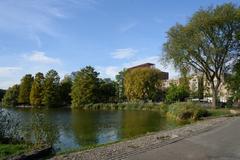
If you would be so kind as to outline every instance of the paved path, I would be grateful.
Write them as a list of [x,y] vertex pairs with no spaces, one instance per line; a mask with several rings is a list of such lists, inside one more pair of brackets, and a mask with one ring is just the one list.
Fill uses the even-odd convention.
[[165,146],[141,153],[136,155],[133,155],[127,158],[129,160],[203,160],[207,159],[212,160],[240,160],[240,116],[232,120],[222,126],[213,129],[207,132],[194,136],[184,139],[175,143],[170,144]]

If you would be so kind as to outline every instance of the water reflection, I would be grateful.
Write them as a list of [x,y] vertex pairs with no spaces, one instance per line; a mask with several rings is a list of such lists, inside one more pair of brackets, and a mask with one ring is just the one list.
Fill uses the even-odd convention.
[[[45,137],[47,141],[52,141],[56,149],[62,150],[78,148],[85,147],[90,145],[103,144],[120,140],[124,138],[128,138],[136,136],[150,132],[162,130],[172,128],[178,125],[175,122],[167,120],[166,118],[162,117],[159,112],[143,111],[85,111],[65,109],[40,109],[36,110],[30,109],[8,109],[9,112],[13,112],[17,114],[19,119],[23,122],[24,126],[29,126],[32,128],[25,130],[29,138],[33,139],[33,137],[39,134],[44,134],[48,135]],[[36,114],[37,114],[42,116],[36,116]]]

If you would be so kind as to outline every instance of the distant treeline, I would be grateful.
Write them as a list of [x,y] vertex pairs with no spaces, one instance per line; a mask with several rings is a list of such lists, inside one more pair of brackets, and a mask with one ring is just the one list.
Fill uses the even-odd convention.
[[[166,91],[162,89],[162,79],[164,75],[160,70],[153,68],[138,68],[130,70],[123,70],[116,76],[116,80],[114,81],[108,78],[106,79],[99,78],[99,74],[92,66],[88,66],[78,71],[66,76],[60,81],[60,78],[57,72],[53,70],[48,71],[46,75],[39,72],[34,77],[30,74],[26,74],[21,80],[21,83],[10,87],[6,92],[2,100],[2,105],[6,107],[11,106],[17,106],[21,105],[28,106],[44,106],[51,107],[70,106],[74,108],[82,108],[86,105],[101,103],[110,103],[133,102],[139,101],[148,102],[156,102],[165,100]],[[186,90],[180,88],[181,95],[183,91],[187,97]],[[176,92],[177,88],[173,91],[170,89],[171,92]],[[177,102],[176,96],[174,96]],[[185,97],[181,97],[183,100]]]

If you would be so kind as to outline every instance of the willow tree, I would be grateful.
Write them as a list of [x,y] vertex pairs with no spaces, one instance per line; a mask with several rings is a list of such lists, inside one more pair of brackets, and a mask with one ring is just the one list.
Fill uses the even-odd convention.
[[167,41],[164,45],[164,60],[167,60],[167,62],[172,62],[175,66],[177,68],[181,70],[181,68],[188,68],[190,71],[203,73],[209,83],[211,87],[212,95],[213,99],[212,102],[212,106],[216,108],[219,88],[222,81],[223,74],[229,70],[235,61],[239,57],[240,45],[240,7],[229,3],[214,7],[216,8],[201,9],[194,14],[190,19],[188,23],[184,25],[177,24],[170,29],[167,33]]

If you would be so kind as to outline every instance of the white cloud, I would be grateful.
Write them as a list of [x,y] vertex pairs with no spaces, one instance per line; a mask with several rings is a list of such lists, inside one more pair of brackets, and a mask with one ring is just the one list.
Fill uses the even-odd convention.
[[127,48],[123,49],[117,49],[112,53],[111,54],[114,59],[124,59],[133,57],[137,52],[137,50],[130,48]]
[[29,61],[34,62],[46,64],[61,64],[61,60],[57,58],[48,57],[44,52],[38,51],[34,51],[33,53],[25,55],[23,55],[24,58]]
[[121,67],[113,66],[109,66],[105,67],[96,67],[96,69],[100,72],[100,76],[103,77],[110,78],[114,79],[115,77],[121,69]]
[[123,32],[123,33],[128,31],[132,29],[137,26],[137,23],[135,22],[130,23],[126,24],[121,27],[120,26],[120,31]]
[[12,75],[13,74],[14,74],[19,71],[23,69],[19,67],[0,67],[0,76],[3,77],[7,77]]

